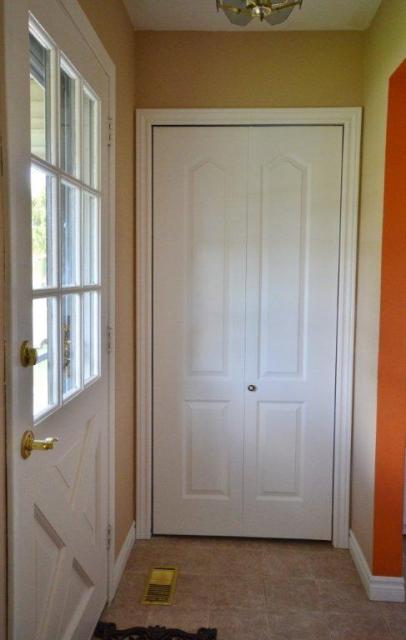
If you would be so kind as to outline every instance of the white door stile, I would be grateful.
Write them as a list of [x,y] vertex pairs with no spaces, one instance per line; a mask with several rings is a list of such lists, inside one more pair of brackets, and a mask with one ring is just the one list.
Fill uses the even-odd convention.
[[[256,537],[294,538],[332,540],[332,528],[335,377],[336,367],[337,308],[342,152],[342,128],[338,126],[292,126],[288,127],[256,127],[252,129],[250,155],[251,184],[248,207],[246,362],[246,410],[244,500],[244,535]],[[257,388],[254,393],[247,389],[252,383]]]
[[[28,393],[21,393],[21,389],[32,389],[32,369],[22,369],[19,359],[21,336],[32,341],[31,312],[27,313],[32,295],[31,281],[22,274],[31,273],[31,251],[30,216],[30,181],[26,161],[30,156],[29,104],[30,106],[28,43],[28,16],[29,7],[40,21],[44,3],[39,0],[17,2],[6,0],[4,4],[6,55],[6,108],[8,145],[7,164],[8,209],[11,213],[9,221],[8,256],[8,287],[10,304],[7,353],[8,386],[7,390],[9,490],[8,511],[9,533],[9,556],[12,563],[17,548],[16,539],[21,532],[12,525],[20,520],[18,512],[30,508],[28,496],[17,495],[18,485],[16,474],[15,457],[19,448],[23,430],[32,429],[31,401]],[[114,214],[115,210],[114,135],[108,154],[102,152],[103,174],[109,178],[103,188],[106,215],[103,216],[110,228],[104,235],[105,269],[110,275],[106,297],[106,312],[103,316],[101,330],[101,348],[106,354],[107,346],[106,327],[111,326],[114,335],[115,314],[114,305],[115,281],[115,231]],[[56,5],[73,27],[80,32],[103,68],[108,82],[108,99],[105,104],[106,126],[101,127],[101,145],[107,149],[108,139],[107,117],[115,119],[115,68],[77,1],[57,0]],[[109,494],[105,507],[109,523],[114,524],[114,433],[115,411],[114,340],[110,358],[104,358],[109,401],[106,451],[108,455],[103,473]],[[9,572],[9,622],[11,638],[20,637],[18,629],[33,629],[32,607],[14,601],[24,582],[30,584],[29,567],[34,551],[27,535],[26,562],[19,558],[21,565],[27,568],[28,574]],[[107,530],[102,533],[109,575],[109,595],[107,581],[105,587],[105,601],[112,596],[114,557],[114,543],[107,553]],[[66,637],[76,637],[75,626],[80,617],[78,611],[66,631]],[[47,26],[52,28],[53,12],[48,10],[43,16]],[[43,496],[52,488],[45,483],[42,490]],[[57,44],[64,48],[63,34]],[[18,607],[18,622],[14,616]],[[38,425],[33,431],[41,431]],[[20,215],[12,216],[18,210]]]
[[152,243],[151,222],[152,217],[151,184],[152,130],[155,125],[273,125],[287,124],[292,125],[342,125],[344,135],[343,150],[342,215],[340,254],[338,332],[338,344],[336,404],[335,460],[333,522],[333,545],[341,547],[348,547],[349,462],[350,454],[352,390],[351,386],[353,357],[356,237],[358,206],[359,155],[361,122],[361,108],[320,109],[190,109],[142,110],[137,113],[137,236],[140,243],[137,259],[138,284],[137,307],[138,352],[140,356],[137,368],[139,387],[137,391],[138,408],[137,423],[137,447],[139,464],[137,471],[137,538],[148,538],[151,534],[151,361],[151,247]]

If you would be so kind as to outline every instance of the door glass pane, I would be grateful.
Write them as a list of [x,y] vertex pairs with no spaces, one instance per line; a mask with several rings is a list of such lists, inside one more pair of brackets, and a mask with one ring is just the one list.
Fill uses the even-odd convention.
[[85,292],[83,301],[84,309],[84,359],[83,363],[84,369],[84,383],[99,375],[99,296],[98,292]]
[[83,198],[83,285],[89,285],[98,284],[99,280],[99,214],[98,199],[84,191]]
[[98,144],[98,104],[85,87],[83,94],[83,181],[87,184],[95,188],[97,187],[98,160],[98,152],[97,148]]
[[78,120],[77,113],[77,80],[64,62],[60,70],[60,160],[62,170],[72,175],[76,175],[77,171],[77,124]]
[[58,351],[57,328],[57,307],[56,298],[47,298],[33,299],[33,343],[38,352],[38,359],[33,371],[33,397],[34,419],[37,419],[58,403]]
[[74,286],[80,284],[80,222],[79,199],[79,190],[75,187],[65,182],[61,182],[61,224],[62,246],[62,286]]
[[56,205],[55,178],[32,164],[31,173],[32,228],[32,259],[33,289],[39,289],[55,286],[57,279],[56,256]]
[[80,299],[78,294],[71,294],[62,296],[62,331],[63,353],[63,394],[64,400],[81,387],[80,376]]
[[51,161],[51,83],[50,79],[51,59],[51,51],[38,41],[31,32],[29,36],[30,44],[30,100],[31,122],[31,152],[43,159]]

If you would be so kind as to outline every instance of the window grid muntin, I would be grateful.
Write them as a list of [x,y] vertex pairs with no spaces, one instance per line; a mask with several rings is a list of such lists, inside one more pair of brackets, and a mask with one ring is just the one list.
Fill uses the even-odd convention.
[[[56,226],[57,240],[57,286],[32,289],[32,299],[56,298],[57,333],[58,351],[57,378],[55,382],[58,388],[57,403],[48,410],[33,417],[36,425],[58,410],[96,382],[101,377],[101,347],[102,343],[101,322],[101,223],[100,218],[101,206],[101,103],[97,95],[54,42],[48,36],[34,18],[30,16],[29,31],[41,44],[50,50],[51,66],[50,96],[51,108],[51,160],[44,159],[31,152],[31,164],[55,178],[57,198]],[[80,261],[80,285],[62,287],[61,183],[65,181],[79,189]],[[63,379],[62,360],[63,356],[62,297],[69,294],[79,294],[79,324],[80,340],[79,345],[80,373],[79,388],[67,397],[63,398]],[[61,168],[60,146],[61,131],[60,124],[60,71],[62,67],[68,69],[77,79],[76,111],[78,118],[75,129],[76,133],[76,175],[72,175]],[[85,191],[94,197],[97,203],[98,229],[97,247],[98,251],[98,284],[83,285],[83,200]],[[84,382],[84,365],[83,361],[84,347],[83,339],[84,333],[84,296],[85,292],[98,292],[98,374]],[[97,150],[95,154],[96,167],[95,186],[85,183],[83,161],[83,105],[85,90],[95,102],[95,140],[94,145]]]

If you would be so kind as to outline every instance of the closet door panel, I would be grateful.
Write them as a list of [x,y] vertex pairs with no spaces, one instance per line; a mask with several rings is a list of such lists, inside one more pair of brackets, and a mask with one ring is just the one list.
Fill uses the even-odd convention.
[[[250,167],[248,231],[246,340],[246,391],[244,486],[244,535],[290,538],[331,539],[337,310],[342,148],[342,127],[296,127],[255,127],[250,130]],[[248,391],[248,385],[254,385],[257,391]]]
[[153,444],[154,534],[241,535],[242,515],[244,382],[244,346],[248,130],[244,128],[210,127],[159,127],[154,130],[154,159],[153,182],[154,195],[153,344],[153,369],[154,425]]

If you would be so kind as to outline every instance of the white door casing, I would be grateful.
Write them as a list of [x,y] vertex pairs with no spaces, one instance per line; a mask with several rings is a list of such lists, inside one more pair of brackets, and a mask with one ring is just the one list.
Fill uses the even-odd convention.
[[331,539],[336,333],[342,146],[342,127],[272,127],[159,127],[154,133],[154,294],[153,298],[154,490],[154,533]]
[[[77,2],[31,0],[16,2],[5,0],[7,155],[9,226],[9,287],[8,378],[7,403],[8,408],[9,562],[9,605],[10,637],[18,639],[31,632],[38,638],[88,638],[108,596],[108,581],[113,550],[107,552],[107,528],[114,518],[114,425],[114,348],[109,359],[107,352],[107,325],[114,329],[114,240],[109,247],[108,238],[114,238],[114,154],[113,139],[109,150],[108,120],[114,116],[115,71],[111,62]],[[101,221],[102,283],[100,378],[33,427],[32,384],[33,370],[21,368],[18,349],[24,339],[32,340],[31,298],[31,212],[29,171],[30,163],[30,99],[28,34],[29,12],[94,90],[100,100]],[[60,439],[52,452],[34,452],[27,461],[20,456],[20,444],[23,431],[33,429],[37,438],[54,436]],[[44,160],[43,168],[52,172]]]
[[151,190],[152,166],[152,139],[154,126],[195,125],[341,125],[343,132],[343,166],[341,191],[342,209],[338,298],[337,366],[334,449],[334,462],[333,545],[348,547],[349,470],[351,425],[355,274],[359,154],[361,115],[361,109],[316,109],[222,110],[145,110],[138,112],[137,121],[137,214],[138,258],[137,269],[138,295],[137,306],[138,348],[139,358],[138,362],[137,479],[137,537],[148,538],[151,534],[151,375],[152,353],[151,349],[152,237],[152,197]]

